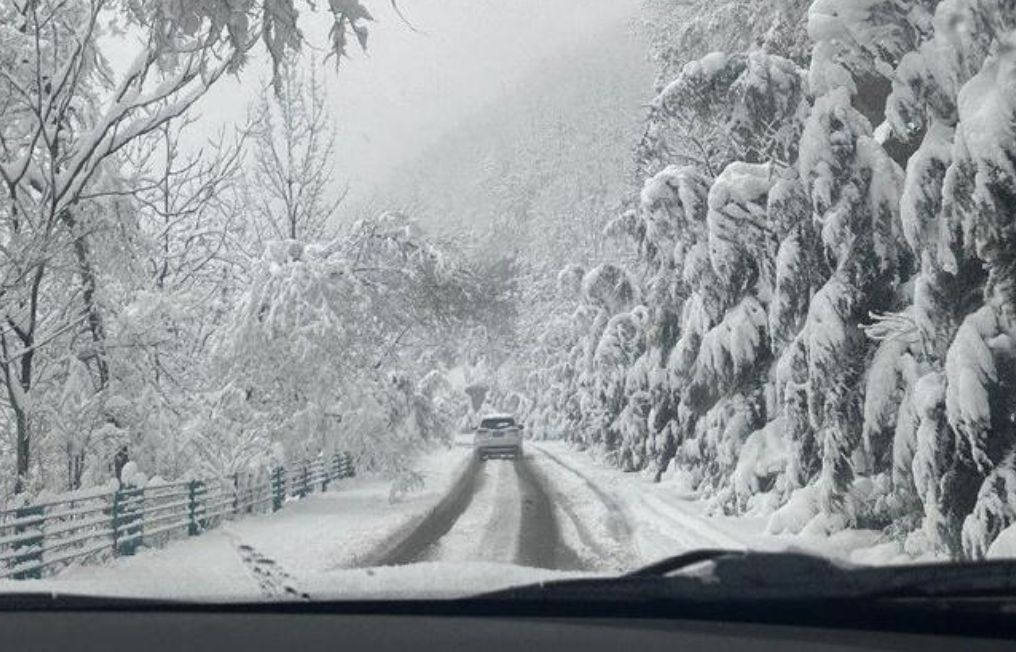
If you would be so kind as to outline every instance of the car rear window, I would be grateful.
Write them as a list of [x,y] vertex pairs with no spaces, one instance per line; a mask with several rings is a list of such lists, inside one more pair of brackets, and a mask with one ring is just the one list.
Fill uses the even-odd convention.
[[481,421],[480,427],[486,429],[494,429],[514,426],[514,418],[488,418]]

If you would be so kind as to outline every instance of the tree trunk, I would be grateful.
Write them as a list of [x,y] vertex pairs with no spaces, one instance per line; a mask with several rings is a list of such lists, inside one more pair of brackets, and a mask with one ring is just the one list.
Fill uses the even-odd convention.
[[[60,216],[74,237],[74,249],[82,292],[82,297],[92,349],[86,361],[97,375],[96,395],[100,394],[108,388],[110,381],[109,363],[105,346],[106,340],[104,318],[95,299],[97,288],[97,280],[86,235],[76,233],[76,220],[69,209]],[[75,488],[79,487],[84,468],[85,451],[81,450],[73,454],[74,459],[68,461],[75,467],[71,479]],[[119,427],[119,423],[114,415],[108,413],[103,416],[106,422]]]
[[[14,488],[14,494],[23,493],[27,487],[27,481],[30,463],[32,433],[31,422],[25,399],[31,388],[34,351],[30,349],[22,355],[19,361],[9,361],[3,365],[4,380],[8,390],[8,399],[15,415],[16,435],[16,474]],[[10,354],[6,338],[2,338],[3,357],[8,358]],[[23,341],[24,347],[31,347],[32,339],[30,332],[24,334],[29,336]],[[20,373],[15,370],[20,366]]]
[[14,494],[21,494],[26,490],[29,470],[30,456],[31,431],[29,418],[25,411],[19,408],[15,408],[17,433],[16,438],[16,474],[14,488]]
[[19,494],[26,490],[30,463],[32,435],[31,420],[27,398],[32,388],[35,338],[39,293],[45,270],[45,265],[39,265],[33,277],[27,305],[27,324],[20,325],[8,315],[8,324],[20,342],[23,352],[20,356],[10,350],[6,336],[0,336],[0,348],[4,357],[3,372],[11,407],[15,413],[16,433],[16,473],[14,493]]
[[[74,248],[78,266],[78,273],[82,288],[82,299],[86,313],[88,327],[93,347],[89,360],[94,363],[95,368],[99,381],[96,393],[101,392],[107,387],[109,380],[109,372],[105,349],[105,335],[103,318],[95,300],[97,286],[94,268],[91,262],[88,244],[85,234],[75,235]],[[61,216],[73,235],[75,230],[76,222],[70,211],[65,211]]]

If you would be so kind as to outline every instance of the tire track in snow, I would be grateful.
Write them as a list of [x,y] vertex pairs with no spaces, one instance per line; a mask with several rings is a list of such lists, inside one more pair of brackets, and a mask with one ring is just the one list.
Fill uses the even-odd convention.
[[594,493],[597,497],[607,508],[608,513],[606,526],[609,534],[618,542],[627,542],[631,540],[632,534],[632,529],[626,516],[626,512],[620,503],[598,486],[583,473],[540,446],[530,444],[531,448],[536,450],[568,472],[580,479],[588,489]]
[[554,510],[546,489],[526,458],[515,461],[514,466],[520,482],[522,505],[522,521],[516,560],[519,565],[560,570],[584,570],[586,566],[581,559],[562,539]]
[[516,553],[517,543],[520,536],[522,523],[522,511],[521,492],[518,475],[507,462],[495,463],[497,481],[494,490],[494,495],[490,503],[490,509],[476,558],[492,561],[511,561]]
[[[570,473],[581,486],[579,490],[592,495],[593,505],[597,502],[606,514],[580,514],[577,508],[576,485],[562,486],[565,478],[552,479],[554,474],[549,472],[556,462],[550,460],[548,455],[533,456],[533,468],[543,485],[553,489],[553,504],[564,517],[559,525],[570,526],[577,553],[584,559],[586,566],[603,570],[625,571],[638,566],[632,550],[633,544],[627,522],[621,520],[621,525],[617,525],[619,507],[606,504],[601,496],[594,491],[582,477]],[[613,542],[614,546],[604,538],[602,531],[594,534],[590,523],[604,523],[607,527],[607,535]]]
[[[610,496],[583,472],[541,446],[530,445],[563,468],[583,480],[587,486],[597,494],[625,526],[627,535],[638,549],[644,561],[654,561],[660,557],[696,548],[713,547],[736,549],[746,549],[745,543],[729,535],[698,516],[691,514],[679,506],[655,496],[649,489],[632,486],[636,491],[619,501]],[[641,518],[629,502],[637,499],[639,511],[651,514],[652,519]],[[633,531],[630,525],[638,523],[638,531]]]
[[472,561],[511,563],[533,567],[564,570],[582,570],[589,566],[563,540],[548,489],[541,476],[536,473],[529,458],[511,461],[499,460],[473,464],[430,516],[414,527],[409,528],[389,548],[391,552],[375,556],[376,561],[365,565],[399,565],[425,561],[465,562]]
[[419,556],[418,561],[480,561],[509,562],[513,560],[520,530],[521,509],[517,476],[509,462],[491,461],[480,465],[473,496],[468,507],[445,534]]
[[463,472],[446,495],[422,520],[410,526],[408,530],[397,532],[391,540],[382,544],[378,551],[367,556],[367,561],[361,566],[388,565],[402,565],[416,561],[448,532],[469,507],[475,494],[480,469],[475,457],[470,457]]
[[544,485],[526,459],[512,461],[494,460],[481,464],[474,495],[469,505],[445,535],[420,556],[418,560],[459,562],[482,561],[519,564],[524,566],[564,570],[578,570],[586,566],[576,553],[563,543],[551,500]]

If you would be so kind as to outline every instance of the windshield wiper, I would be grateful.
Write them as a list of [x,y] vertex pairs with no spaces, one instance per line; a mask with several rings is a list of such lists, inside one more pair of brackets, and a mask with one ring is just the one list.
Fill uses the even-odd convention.
[[658,577],[668,575],[698,564],[734,554],[731,550],[723,549],[699,549],[669,557],[626,574],[625,577]]
[[[532,609],[545,613],[631,616],[645,618],[678,618],[901,631],[1016,637],[1016,560],[875,567],[844,565],[822,557],[796,552],[760,552],[706,549],[674,556],[624,575],[557,581],[518,587],[479,596],[477,600],[519,605],[518,610]],[[962,617],[940,618],[942,614],[962,612]]]
[[[617,577],[565,580],[513,588],[489,594],[483,597],[509,596],[533,596],[552,597],[558,594],[592,591],[589,595],[609,597],[611,590],[637,587],[646,593],[701,600],[744,599],[871,598],[899,598],[1016,597],[1016,560],[922,564],[874,567],[849,565],[818,556],[799,552],[760,552],[739,550],[703,549],[680,554]],[[681,574],[693,567],[707,562],[712,566],[700,573]]]
[[[515,587],[481,596],[492,599],[511,598],[515,599],[568,600],[578,599],[610,601],[622,597],[643,601],[660,599],[698,601],[825,598],[853,598],[869,593],[854,573],[861,570],[838,565],[822,557],[794,552],[756,552],[737,550],[703,549],[677,555],[620,576],[572,579]],[[680,573],[706,562],[712,566],[700,573],[686,574]],[[872,590],[879,583],[870,582]]]

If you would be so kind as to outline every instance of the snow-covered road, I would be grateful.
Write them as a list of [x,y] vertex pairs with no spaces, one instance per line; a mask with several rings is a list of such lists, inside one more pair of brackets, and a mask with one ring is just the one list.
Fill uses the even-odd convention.
[[494,562],[559,570],[626,571],[670,555],[700,548],[744,549],[762,523],[702,516],[699,503],[639,476],[604,467],[582,453],[558,442],[529,442],[524,460],[473,462],[431,515],[407,529],[380,554],[363,558],[366,565],[401,565],[422,562]]
[[393,583],[408,591],[464,593],[577,573],[625,571],[693,548],[737,548],[766,546],[760,524],[747,519],[705,518],[700,503],[674,489],[635,474],[621,473],[560,442],[529,442],[524,460],[476,461],[466,440],[456,446],[431,453],[421,464],[427,486],[394,504],[388,500],[385,480],[360,478],[339,482],[332,491],[288,504],[281,512],[231,522],[213,531],[102,565],[75,567],[47,580],[0,584],[0,589],[46,590],[160,597],[249,598],[258,596],[278,598],[327,595],[390,596]]
[[565,538],[587,562],[587,566],[600,570],[630,570],[668,556],[700,548],[744,549],[755,540],[754,530],[761,529],[761,524],[745,523],[744,519],[707,518],[701,514],[701,505],[685,495],[635,474],[627,474],[601,464],[561,442],[538,442],[530,445],[536,467],[547,477],[555,495],[555,501]]
[[395,502],[389,500],[390,481],[381,478],[357,477],[334,482],[329,491],[288,502],[281,511],[237,520],[195,537],[171,541],[163,548],[141,550],[136,556],[118,558],[104,564],[92,564],[70,567],[57,576],[40,580],[0,580],[0,590],[48,590],[162,598],[183,596],[216,599],[249,598],[261,595],[287,593],[286,586],[303,592],[311,579],[339,569],[361,566],[370,552],[433,508],[447,493],[469,458],[469,450],[461,447],[437,450],[423,458],[419,468],[426,486]]
[[547,490],[544,479],[531,469],[531,458],[518,460],[473,461],[443,501],[432,513],[404,535],[391,551],[370,561],[378,565],[397,565],[427,561],[454,562],[491,562],[560,570],[579,570],[585,566],[560,535],[552,499]]

